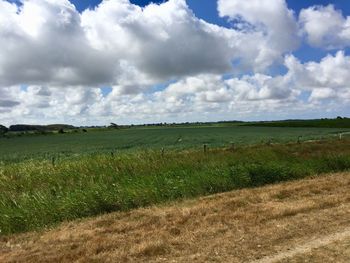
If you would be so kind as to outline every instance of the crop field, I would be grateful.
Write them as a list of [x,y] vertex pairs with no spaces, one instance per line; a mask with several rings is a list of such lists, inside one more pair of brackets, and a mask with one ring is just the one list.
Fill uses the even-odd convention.
[[[2,162],[0,169],[0,234],[7,234],[34,230],[52,226],[60,222],[116,211],[123,211],[150,205],[222,192],[249,187],[256,187],[279,182],[298,179],[324,173],[346,171],[350,169],[350,141],[347,137],[340,140],[335,138],[322,141],[300,143],[247,146],[241,146],[234,149],[222,148],[211,148],[205,153],[202,149],[181,151],[166,151],[163,156],[159,150],[131,151],[113,155],[104,153],[81,155],[74,158],[62,158],[53,163],[50,159],[31,159],[13,162]],[[66,138],[52,136],[50,137],[32,137],[27,139]]]
[[277,143],[296,142],[301,135],[301,141],[326,138],[333,138],[342,132],[349,132],[350,128],[303,128],[267,127],[251,127],[230,125],[218,126],[196,127],[171,127],[137,128],[113,130],[90,131],[86,133],[73,133],[50,135],[25,135],[20,137],[4,138],[0,138],[0,161],[7,162],[11,162],[20,161],[26,159],[44,159],[72,157],[89,154],[118,152],[123,151],[131,152],[135,150],[144,150],[165,148],[165,150],[172,150],[195,149],[201,148],[203,144],[208,144],[210,148],[221,147],[225,147],[232,143],[236,145],[250,145],[263,144],[269,141]]

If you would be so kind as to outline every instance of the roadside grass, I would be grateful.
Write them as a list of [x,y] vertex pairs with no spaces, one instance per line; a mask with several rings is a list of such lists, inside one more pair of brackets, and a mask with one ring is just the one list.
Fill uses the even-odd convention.
[[[0,236],[0,262],[32,263],[47,262],[165,262],[255,262],[261,260],[268,262],[282,255],[290,254],[283,262],[300,262],[302,258],[308,258],[310,262],[348,262],[349,252],[340,242],[334,252],[329,250],[335,248],[329,241],[341,240],[339,234],[344,237],[350,236],[349,220],[350,206],[350,172],[332,173],[315,177],[256,188],[233,191],[187,200],[181,200],[123,212],[115,212],[65,223],[47,231],[41,231],[5,236]],[[308,256],[310,250],[300,252],[300,247],[321,251],[320,260]],[[299,252],[295,260],[295,252]],[[325,261],[321,257],[331,259]]]
[[49,160],[27,160],[16,163],[3,163],[0,167],[0,234],[4,235],[50,227],[60,222],[116,211],[123,211],[169,201],[206,195],[249,187],[255,187],[324,173],[346,171],[350,169],[350,139],[298,144],[287,144],[244,147],[238,148],[233,151],[221,148],[213,149],[206,153],[194,150],[165,152],[163,156],[160,151],[150,150],[115,154],[92,154],[71,159],[57,160],[54,164]]

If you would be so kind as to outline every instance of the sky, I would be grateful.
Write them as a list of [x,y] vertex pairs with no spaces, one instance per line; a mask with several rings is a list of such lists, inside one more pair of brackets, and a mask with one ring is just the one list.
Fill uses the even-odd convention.
[[262,120],[324,118],[350,115],[350,4],[348,0],[325,1],[321,0],[300,1],[294,0],[170,0],[166,1],[110,0],[0,0],[0,124],[7,125],[18,123],[34,124],[67,123],[77,125],[107,125],[111,122],[122,124],[170,122],[237,120]]

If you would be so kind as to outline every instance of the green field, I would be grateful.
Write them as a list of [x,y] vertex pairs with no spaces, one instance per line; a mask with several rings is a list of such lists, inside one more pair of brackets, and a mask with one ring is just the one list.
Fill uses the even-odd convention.
[[136,151],[112,156],[108,154],[95,154],[73,158],[63,159],[53,165],[49,160],[31,160],[2,164],[0,168],[0,235],[33,230],[48,227],[64,221],[115,211],[125,210],[184,198],[188,198],[232,190],[244,187],[253,187],[330,172],[345,171],[350,169],[350,139],[336,140],[334,139],[322,142],[267,145],[238,148],[234,150],[222,149],[210,150],[205,153],[201,150],[179,151],[167,151],[163,157],[159,151]]
[[[253,127],[229,125],[214,126],[166,127],[138,128],[111,130],[90,130],[86,133],[74,133],[43,135],[26,135],[0,139],[0,235],[39,229],[52,226],[60,222],[115,211],[126,210],[148,205],[232,190],[244,187],[254,187],[277,182],[302,178],[307,176],[339,171],[346,171],[350,169],[350,138],[344,135],[341,141],[337,135],[350,129],[325,128],[297,128]],[[208,150],[203,152],[203,144],[208,144]],[[235,142],[235,149],[226,147]],[[302,136],[301,142],[297,144],[298,136]],[[166,149],[162,154],[161,148]]]
[[230,125],[215,126],[199,127],[165,127],[143,128],[136,128],[113,130],[90,131],[86,133],[73,133],[49,135],[34,135],[8,138],[0,138],[0,161],[7,162],[20,161],[26,159],[49,159],[53,157],[57,157],[62,158],[67,157],[71,158],[78,155],[115,152],[165,148],[165,150],[172,150],[195,149],[201,148],[203,144],[208,144],[209,147],[223,147],[228,146],[231,142],[237,145],[244,145],[263,144],[269,141],[278,143],[291,142],[296,142],[300,135],[303,141],[315,139],[328,138],[336,136],[339,132],[349,132],[350,129],[342,128],[292,128],[270,127],[250,127]]

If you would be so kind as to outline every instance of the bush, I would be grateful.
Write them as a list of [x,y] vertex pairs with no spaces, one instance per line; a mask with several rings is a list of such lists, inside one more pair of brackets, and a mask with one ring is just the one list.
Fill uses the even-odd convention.
[[2,125],[0,125],[0,135],[2,135],[8,132],[8,128]]

